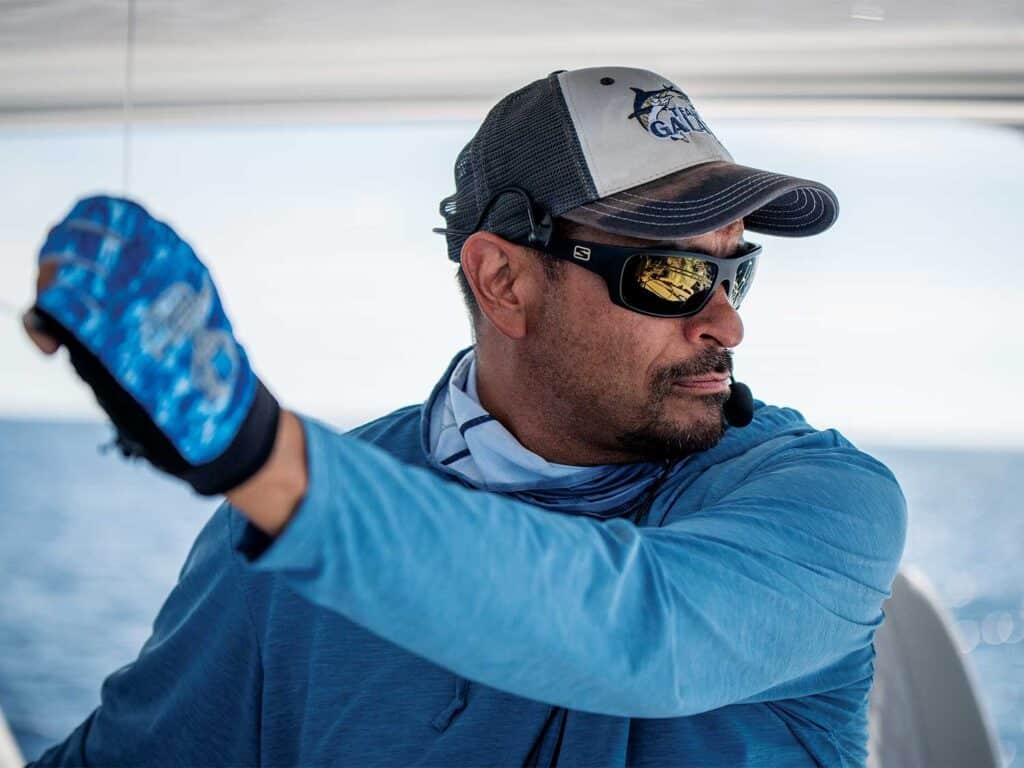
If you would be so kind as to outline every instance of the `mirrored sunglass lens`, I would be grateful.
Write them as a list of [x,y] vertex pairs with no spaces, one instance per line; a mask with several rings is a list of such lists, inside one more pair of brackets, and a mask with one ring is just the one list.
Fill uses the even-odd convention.
[[697,258],[684,256],[661,256],[637,254],[626,265],[622,289],[624,302],[635,308],[664,315],[679,314],[699,305],[703,302],[714,284],[717,269],[714,264]]
[[752,259],[738,266],[736,277],[730,291],[730,295],[731,302],[734,307],[738,308],[749,291],[756,269],[756,259]]

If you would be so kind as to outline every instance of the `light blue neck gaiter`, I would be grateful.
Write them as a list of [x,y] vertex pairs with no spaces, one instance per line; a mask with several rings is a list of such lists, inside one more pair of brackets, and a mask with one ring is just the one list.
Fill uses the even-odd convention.
[[456,477],[469,486],[510,495],[550,510],[607,518],[626,515],[647,505],[651,494],[667,469],[669,462],[646,462],[592,466],[575,466],[550,462],[525,448],[507,429],[484,409],[477,394],[475,348],[468,347],[457,354],[425,403],[421,425],[421,434],[424,451],[433,466]]

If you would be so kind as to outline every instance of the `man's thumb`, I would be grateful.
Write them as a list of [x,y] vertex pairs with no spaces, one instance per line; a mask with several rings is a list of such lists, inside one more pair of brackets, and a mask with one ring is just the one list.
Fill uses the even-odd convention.
[[36,312],[34,308],[31,308],[22,314],[22,321],[26,332],[32,341],[44,354],[51,355],[55,353],[60,347],[60,343],[51,336],[44,332],[46,325],[42,317]]

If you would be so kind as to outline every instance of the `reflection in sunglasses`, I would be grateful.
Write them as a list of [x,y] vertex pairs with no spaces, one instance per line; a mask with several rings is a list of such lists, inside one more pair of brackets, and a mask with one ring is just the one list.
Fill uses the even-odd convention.
[[657,257],[643,256],[638,266],[636,279],[640,287],[664,300],[678,302],[686,301],[696,294],[711,288],[714,281],[713,264],[688,257]]

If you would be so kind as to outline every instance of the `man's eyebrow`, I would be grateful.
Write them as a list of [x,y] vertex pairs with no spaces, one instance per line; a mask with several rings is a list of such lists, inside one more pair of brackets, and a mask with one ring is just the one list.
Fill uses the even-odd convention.
[[[697,246],[684,244],[680,246],[675,241],[667,240],[661,241],[654,241],[650,247],[654,249],[677,250],[690,252],[712,257],[716,256],[705,248]],[[741,238],[729,253],[719,258],[723,258],[727,259],[735,257],[741,254],[746,241]]]
[[655,240],[645,244],[652,249],[661,249],[684,250],[708,254],[703,250],[695,246],[687,244],[680,244],[674,240]]

